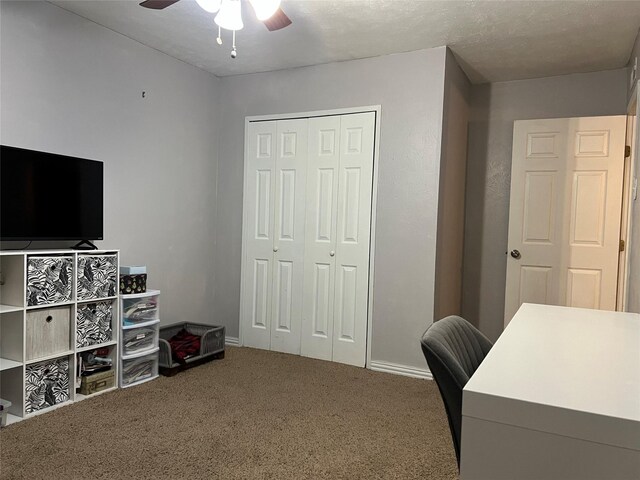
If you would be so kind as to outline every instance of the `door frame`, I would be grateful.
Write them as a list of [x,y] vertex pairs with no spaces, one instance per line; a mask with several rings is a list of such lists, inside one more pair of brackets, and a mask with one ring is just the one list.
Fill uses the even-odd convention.
[[[621,232],[621,238],[625,238],[625,256],[623,265],[619,264],[619,268],[623,266],[624,272],[622,279],[622,285],[618,285],[618,289],[622,289],[622,305],[617,305],[617,310],[622,311],[627,311],[627,306],[629,302],[629,291],[628,286],[630,279],[630,258],[629,253],[632,247],[633,240],[640,240],[631,238],[633,226],[633,218],[631,214],[633,203],[632,195],[635,167],[635,163],[639,161],[638,158],[640,135],[640,119],[638,118],[640,114],[640,79],[633,86],[628,101],[626,115],[635,117],[635,127],[631,134],[633,137],[633,144],[629,164],[629,174],[623,186],[623,210],[621,214],[626,216],[626,231]],[[626,138],[625,145],[631,145],[630,139]],[[627,211],[624,210],[626,200]]]
[[244,346],[243,339],[243,325],[242,320],[245,316],[243,301],[245,287],[242,275],[246,266],[246,236],[248,219],[245,210],[245,194],[248,188],[246,175],[248,158],[249,123],[255,122],[342,115],[375,112],[373,171],[370,234],[369,263],[368,288],[367,317],[366,352],[365,368],[370,368],[371,358],[371,347],[372,325],[375,253],[375,240],[377,205],[379,152],[381,105],[366,106],[292,113],[245,116],[244,129],[243,181],[242,226],[241,281],[239,319],[239,346]]

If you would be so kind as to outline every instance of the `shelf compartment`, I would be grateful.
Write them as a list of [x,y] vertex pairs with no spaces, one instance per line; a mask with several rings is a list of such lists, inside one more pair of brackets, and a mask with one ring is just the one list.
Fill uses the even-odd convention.
[[20,367],[24,364],[22,362],[9,359],[5,358],[0,358],[0,371],[8,370],[14,368]]
[[23,358],[23,331],[24,321],[23,323],[24,314],[22,310],[3,314],[0,318],[0,354],[3,359],[15,361],[22,364]]
[[73,256],[69,255],[63,255],[59,256],[27,256],[27,281],[26,302],[28,306],[42,306],[72,301],[73,279]]
[[47,413],[57,409],[63,407],[70,405],[74,403],[73,400],[70,399],[65,401],[45,408],[40,410],[33,411],[29,413],[25,413],[25,418],[29,418],[35,416]]
[[85,347],[77,348],[75,351],[79,353],[98,349],[102,348],[111,347],[117,345],[117,341],[116,340],[112,340],[101,344],[87,346]]
[[16,423],[22,420],[23,419],[19,416],[9,413],[8,412],[7,417],[6,426]]
[[73,301],[66,301],[64,302],[54,303],[50,304],[40,305],[27,306],[26,309],[28,311],[36,310],[45,308],[71,306],[75,304],[75,302]]
[[25,364],[28,365],[54,359],[61,357],[65,357],[74,354],[73,350],[68,350],[66,351],[57,353],[29,360],[26,361]]
[[91,346],[109,342],[113,339],[113,331],[112,327],[113,321],[113,301],[103,301],[101,302],[87,303],[78,305],[76,317],[76,348],[92,347]]
[[84,300],[79,300],[77,301],[78,305],[84,305],[82,304],[92,303],[115,300],[119,298],[118,296],[110,296],[108,297],[100,298]]
[[[104,374],[108,371],[112,373],[111,377],[105,389],[117,386],[119,361],[118,358],[118,345],[116,341],[112,341],[107,344],[97,345],[85,348],[81,351],[77,350],[76,359],[75,381],[74,385],[76,397],[81,394],[82,380],[88,376]],[[106,370],[87,372],[86,369],[87,365],[96,365],[100,367],[110,367]],[[110,363],[106,363],[101,361],[94,361],[94,357],[99,357],[110,359]],[[90,396],[103,392],[101,390],[87,395]],[[89,375],[82,375],[86,373]]]
[[3,314],[15,312],[20,312],[22,311],[24,307],[18,306],[0,304],[0,314]]
[[91,396],[112,388],[117,384],[116,371],[114,366],[110,370],[99,372],[82,378],[81,380],[80,387],[76,390],[76,394],[79,394],[87,396]]
[[26,314],[25,329],[25,358],[28,362],[41,357],[59,356],[71,349],[71,307],[55,307],[28,311]]
[[31,414],[38,411],[45,410],[57,405],[62,404],[71,400],[70,379],[71,362],[68,356],[64,357],[48,360],[25,366],[25,414]]
[[8,414],[7,423],[12,423],[12,416],[16,417],[20,420],[23,416],[24,396],[23,384],[24,374],[23,368],[11,368],[0,371],[0,392],[2,392],[2,398],[11,402],[12,404],[7,410]]
[[107,389],[103,390],[87,395],[85,395],[80,393],[76,393],[75,400],[76,402],[80,401],[110,392],[117,390],[118,387],[114,385],[114,386]]
[[25,257],[22,255],[8,255],[3,252],[0,258],[0,270],[3,282],[0,286],[0,297],[4,303],[0,309],[3,314],[6,309],[8,311],[15,308],[22,308],[25,304]]
[[118,272],[117,255],[112,253],[99,255],[91,254],[82,254],[78,255],[77,274],[77,287],[76,298],[79,300],[94,300],[107,297],[112,297],[117,294],[118,282]]
[[121,382],[121,386],[125,387],[140,383],[145,380],[149,380],[158,376],[158,358],[157,354],[158,348],[155,348],[152,352],[139,355],[133,355],[122,359],[122,365],[120,374]]

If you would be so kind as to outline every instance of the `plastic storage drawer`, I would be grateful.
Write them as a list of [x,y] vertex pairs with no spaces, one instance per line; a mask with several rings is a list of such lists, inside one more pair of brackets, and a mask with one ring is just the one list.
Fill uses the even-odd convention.
[[140,294],[129,298],[122,296],[122,310],[123,324],[124,326],[140,324],[159,319],[158,299],[160,295],[154,294],[149,295],[145,294]]
[[72,298],[73,270],[73,259],[69,256],[53,256],[49,257],[39,256],[29,256],[27,260],[27,290],[26,294],[27,306],[50,305],[50,304],[70,302]]
[[104,255],[78,255],[77,278],[77,300],[90,300],[117,296],[118,289],[118,274],[117,255],[113,254],[108,254]]
[[149,380],[158,376],[158,348],[156,347],[151,353],[133,357],[134,358],[127,358],[123,357],[121,375],[121,387],[126,387],[134,385],[144,381]]
[[158,341],[159,324],[156,320],[153,325],[144,326],[135,328],[123,329],[122,348],[122,355],[127,356],[153,350],[157,347]]

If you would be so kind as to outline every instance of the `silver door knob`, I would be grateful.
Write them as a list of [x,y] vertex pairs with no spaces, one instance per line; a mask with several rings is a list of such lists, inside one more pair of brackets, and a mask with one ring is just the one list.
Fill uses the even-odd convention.
[[335,251],[330,251],[330,253],[329,253],[331,257],[335,256]]
[[515,249],[511,251],[510,254],[514,259],[520,259],[521,257],[521,253],[517,250]]
[[273,247],[273,252],[278,252],[278,247]]

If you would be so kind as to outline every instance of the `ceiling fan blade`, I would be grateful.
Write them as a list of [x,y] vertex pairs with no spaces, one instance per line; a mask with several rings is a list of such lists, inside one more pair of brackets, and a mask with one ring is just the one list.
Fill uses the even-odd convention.
[[292,22],[282,9],[278,7],[278,9],[269,19],[262,21],[269,31],[275,31],[289,26]]
[[175,3],[180,0],[145,0],[138,5],[147,8],[160,10],[165,8]]

